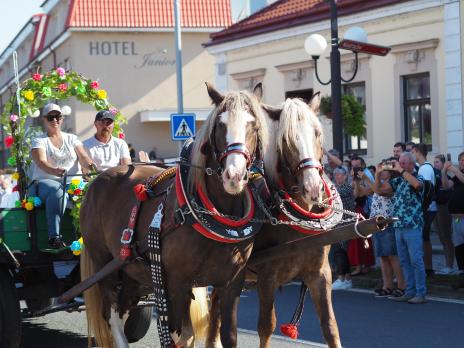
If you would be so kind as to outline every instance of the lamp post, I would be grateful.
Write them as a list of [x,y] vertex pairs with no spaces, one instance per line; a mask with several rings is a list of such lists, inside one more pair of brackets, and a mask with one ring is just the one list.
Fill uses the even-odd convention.
[[[330,3],[331,19],[331,51],[330,56],[331,78],[328,82],[324,82],[320,79],[317,68],[317,62],[320,56],[326,49],[327,43],[324,37],[318,34],[310,35],[305,42],[305,50],[311,56],[314,61],[316,78],[320,84],[325,85],[331,84],[331,99],[333,142],[333,146],[339,153],[343,161],[343,122],[341,110],[341,82],[349,82],[353,80],[357,74],[358,64],[358,52],[364,52],[377,55],[385,55],[389,52],[390,48],[382,46],[367,44],[367,35],[363,29],[358,27],[351,28],[347,31],[343,40],[339,43],[338,32],[337,0],[325,0]],[[351,78],[346,80],[342,78],[341,73],[339,48],[351,50],[355,55],[355,69]]]

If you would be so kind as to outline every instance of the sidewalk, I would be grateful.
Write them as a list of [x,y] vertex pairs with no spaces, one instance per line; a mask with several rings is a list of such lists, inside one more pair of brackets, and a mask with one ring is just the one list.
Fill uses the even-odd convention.
[[[432,277],[427,278],[427,295],[432,296],[453,299],[457,299],[464,300],[464,289],[454,290],[450,285],[460,277],[455,275],[451,276],[435,275]],[[379,268],[375,268],[371,272],[357,276],[352,278],[353,283],[353,287],[357,288],[370,289],[374,290],[381,284],[381,273]],[[445,261],[442,246],[436,233],[432,232],[431,234],[431,238],[433,253],[433,267],[435,271],[442,269],[445,265]]]

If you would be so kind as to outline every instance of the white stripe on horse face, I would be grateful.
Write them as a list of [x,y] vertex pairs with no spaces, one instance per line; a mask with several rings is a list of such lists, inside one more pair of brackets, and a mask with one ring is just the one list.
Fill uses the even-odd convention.
[[[226,191],[232,194],[240,193],[245,183],[243,179],[246,172],[246,167],[247,163],[244,155],[239,153],[232,153],[226,157],[226,162],[224,167],[224,171],[222,176]],[[230,117],[228,112],[222,113],[219,121],[225,124],[227,129],[226,138],[227,146],[236,143],[241,143],[245,144],[246,138],[246,130],[248,122],[254,121],[254,117],[249,113],[241,109],[234,117]]]
[[[299,146],[300,161],[304,159],[309,158],[315,159],[314,152],[314,143],[315,137],[314,130],[311,125],[309,120],[305,120],[304,122],[299,122],[301,126],[298,128]],[[318,193],[321,182],[318,169],[305,169],[303,172],[303,184],[307,193],[306,195],[305,195],[308,201],[313,197],[318,197]]]

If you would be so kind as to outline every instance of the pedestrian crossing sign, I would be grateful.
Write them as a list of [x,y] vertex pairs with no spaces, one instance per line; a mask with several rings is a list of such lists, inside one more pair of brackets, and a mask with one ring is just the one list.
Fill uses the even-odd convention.
[[171,130],[172,140],[185,140],[195,135],[195,114],[191,113],[186,113],[182,114],[171,114]]

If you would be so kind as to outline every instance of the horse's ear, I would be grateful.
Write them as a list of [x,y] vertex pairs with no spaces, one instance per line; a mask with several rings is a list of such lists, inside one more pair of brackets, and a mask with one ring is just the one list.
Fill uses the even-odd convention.
[[309,103],[309,106],[314,113],[317,114],[319,111],[321,100],[320,92],[319,91],[314,94],[313,95]]
[[209,95],[214,104],[217,106],[223,101],[224,97],[220,92],[215,89],[213,85],[212,85],[207,82],[205,82],[207,89]]
[[280,117],[282,110],[283,109],[279,108],[265,104],[261,104],[263,109],[269,116],[272,120],[277,121],[281,118]]
[[263,95],[263,90],[262,83],[260,82],[255,86],[253,90],[253,94],[255,95],[259,102],[260,100],[261,102]]

